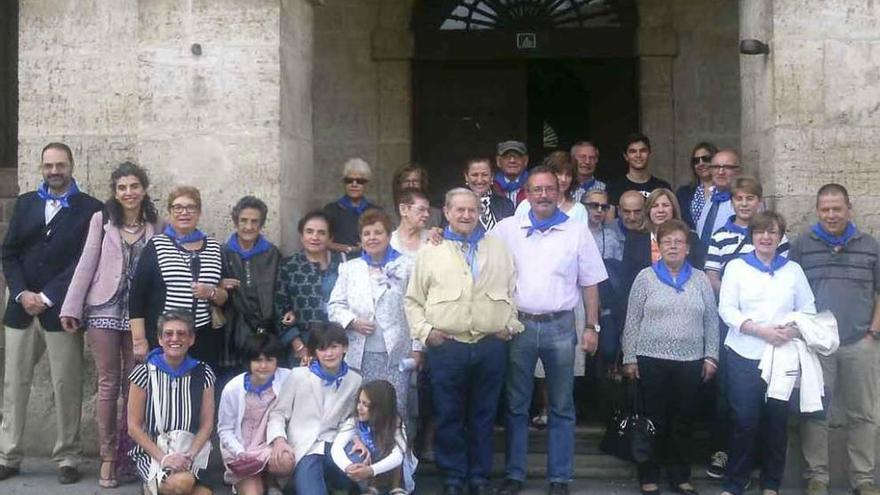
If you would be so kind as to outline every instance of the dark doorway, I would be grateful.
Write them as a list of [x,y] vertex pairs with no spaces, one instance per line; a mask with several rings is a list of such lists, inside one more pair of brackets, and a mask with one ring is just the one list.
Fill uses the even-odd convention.
[[462,168],[468,156],[493,156],[497,142],[509,139],[526,140],[530,151],[530,165],[538,164],[547,154],[557,149],[567,150],[574,142],[584,139],[592,140],[599,146],[601,155],[598,176],[605,180],[625,173],[621,152],[625,135],[638,128],[638,102],[636,80],[636,58],[605,58],[600,59],[553,59],[476,62],[448,62],[426,61],[414,62],[414,159],[430,170],[435,200],[446,190],[462,184]]
[[17,134],[18,112],[18,5],[17,1],[0,2],[0,167],[17,167]]

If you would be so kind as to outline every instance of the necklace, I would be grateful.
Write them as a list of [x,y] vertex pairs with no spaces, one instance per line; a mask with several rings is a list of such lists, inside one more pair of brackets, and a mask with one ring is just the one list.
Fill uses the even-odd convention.
[[123,224],[122,229],[125,232],[131,234],[137,234],[142,230],[144,226],[144,222],[139,222],[132,225],[127,224]]

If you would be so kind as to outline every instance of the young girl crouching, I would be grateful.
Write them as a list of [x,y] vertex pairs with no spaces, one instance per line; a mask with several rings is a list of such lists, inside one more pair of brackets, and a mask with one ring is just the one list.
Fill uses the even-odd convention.
[[408,493],[403,487],[403,472],[402,468],[407,446],[401,419],[396,408],[396,394],[392,384],[384,380],[377,380],[364,384],[359,390],[355,409],[351,417],[343,424],[334,440],[331,452],[334,463],[353,481],[359,484],[362,493],[373,495],[387,492],[392,495]]
[[271,476],[286,478],[292,473],[294,465],[292,456],[286,456],[276,460],[271,458],[271,447],[266,440],[266,432],[269,414],[277,401],[284,383],[290,374],[290,369],[278,368],[278,360],[285,351],[278,339],[273,334],[263,333],[249,336],[242,349],[249,371],[236,376],[225,386],[221,396],[219,411],[218,428],[222,457],[227,470],[225,478],[233,484],[234,491],[240,495],[262,495],[272,480]]

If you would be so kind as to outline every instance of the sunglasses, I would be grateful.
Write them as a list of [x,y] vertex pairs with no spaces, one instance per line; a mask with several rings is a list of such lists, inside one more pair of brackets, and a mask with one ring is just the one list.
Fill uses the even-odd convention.
[[734,171],[738,170],[741,167],[738,165],[727,164],[724,164],[720,165],[711,165],[709,168],[713,170],[717,170]]
[[606,211],[610,209],[611,205],[602,203],[594,202],[587,202],[589,203],[585,203],[586,207],[591,210]]
[[692,165],[697,165],[701,163],[710,163],[711,161],[712,156],[710,155],[702,155],[694,157],[691,160]]
[[363,178],[358,178],[346,177],[342,179],[345,184],[350,184],[363,185],[367,184],[370,180]]

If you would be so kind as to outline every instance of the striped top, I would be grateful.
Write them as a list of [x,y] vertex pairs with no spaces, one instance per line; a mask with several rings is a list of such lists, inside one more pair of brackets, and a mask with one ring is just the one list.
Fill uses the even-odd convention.
[[[707,271],[715,271],[723,273],[726,266],[732,260],[750,253],[754,250],[754,246],[750,237],[728,229],[724,225],[712,235],[708,248],[704,269]],[[787,257],[790,245],[787,237],[784,234],[777,249],[777,254]]]
[[[153,390],[149,375],[148,364],[140,364],[134,367],[129,377],[131,383],[146,391],[145,416],[144,424],[145,432],[155,441],[160,432],[167,432],[177,430],[185,430],[194,434],[199,430],[202,400],[204,391],[214,386],[215,378],[213,370],[206,363],[199,363],[191,372],[177,379],[149,364],[149,368],[156,370],[157,390]],[[150,455],[136,444],[129,453],[142,479],[146,480],[149,472],[151,460]],[[163,422],[160,429],[155,420],[153,401],[158,401]]]
[[201,249],[194,251],[188,251],[178,246],[166,235],[160,234],[151,238],[139,261],[132,288],[130,299],[130,318],[146,318],[147,334],[151,339],[159,315],[170,309],[183,309],[193,313],[196,327],[204,327],[211,323],[210,301],[196,299],[192,292],[192,285],[195,281],[216,286],[221,279],[222,267],[221,246],[211,237],[206,238]]

